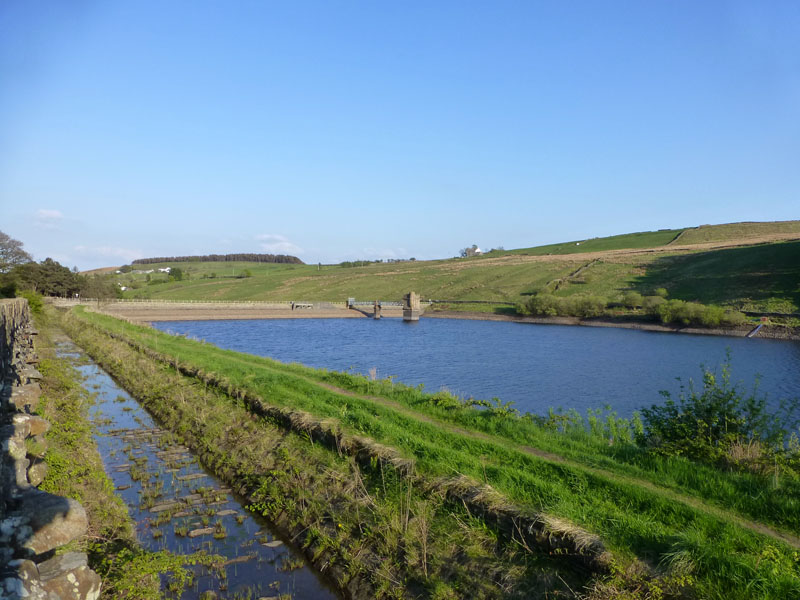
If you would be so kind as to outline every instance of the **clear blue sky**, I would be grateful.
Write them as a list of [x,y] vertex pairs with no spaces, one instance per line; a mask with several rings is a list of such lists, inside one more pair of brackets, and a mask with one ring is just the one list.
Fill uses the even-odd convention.
[[294,254],[309,262],[402,257],[433,258],[453,256],[465,245],[512,248],[634,231],[746,220],[800,219],[800,1],[491,2],[187,1],[0,1],[0,230],[22,241],[38,261],[48,256],[81,269],[123,264],[137,257],[202,253],[269,252]]

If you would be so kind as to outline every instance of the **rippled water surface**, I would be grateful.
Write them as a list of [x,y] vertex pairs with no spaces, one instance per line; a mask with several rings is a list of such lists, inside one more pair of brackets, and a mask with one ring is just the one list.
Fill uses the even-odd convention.
[[800,342],[648,332],[622,329],[446,319],[423,319],[415,324],[386,318],[377,321],[369,319],[325,319],[156,322],[158,329],[189,335],[226,348],[334,370],[352,370],[366,374],[375,367],[378,377],[392,376],[409,385],[423,384],[429,392],[445,388],[464,397],[511,399],[521,411],[543,412],[552,407],[587,409],[610,405],[621,414],[662,401],[659,390],[678,391],[676,378],[700,380],[702,364],[715,368],[731,353],[733,378],[749,391],[760,374],[759,392],[766,393],[771,402],[800,395]]

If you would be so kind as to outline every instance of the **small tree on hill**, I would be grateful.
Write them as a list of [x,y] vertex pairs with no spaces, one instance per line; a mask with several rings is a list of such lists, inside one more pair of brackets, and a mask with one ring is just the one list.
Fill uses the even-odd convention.
[[477,244],[473,244],[471,247],[463,248],[460,252],[460,257],[465,258],[475,256],[481,253],[481,252]]
[[95,275],[82,278],[81,295],[85,298],[95,299],[99,306],[121,296],[121,291],[118,286],[114,284],[113,280],[107,277]]

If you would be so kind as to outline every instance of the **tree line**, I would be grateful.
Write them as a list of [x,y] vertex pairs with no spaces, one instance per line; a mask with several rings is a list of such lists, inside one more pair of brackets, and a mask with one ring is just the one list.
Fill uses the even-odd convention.
[[118,288],[110,278],[101,276],[84,276],[77,273],[77,268],[71,270],[51,258],[47,258],[39,263],[35,262],[29,253],[23,249],[23,244],[0,231],[0,297],[13,297],[21,293],[31,293],[46,296],[73,297],[77,295],[94,298],[113,298],[120,294]]
[[133,260],[131,264],[141,265],[162,263],[185,262],[246,262],[269,263],[294,264],[305,264],[300,259],[294,256],[286,255],[260,254],[254,253],[238,253],[234,254],[218,254],[187,256],[146,258]]
[[118,297],[120,293],[118,288],[110,278],[101,276],[84,276],[62,265],[50,257],[38,263],[32,261],[14,266],[5,273],[0,274],[0,297],[13,297],[22,292],[30,292],[45,296],[68,297],[80,296],[94,298],[111,298]]

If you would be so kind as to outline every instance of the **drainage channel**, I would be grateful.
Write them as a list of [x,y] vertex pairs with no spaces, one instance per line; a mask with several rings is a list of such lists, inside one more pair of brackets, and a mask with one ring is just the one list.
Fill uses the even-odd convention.
[[175,442],[169,431],[162,429],[139,403],[119,386],[71,342],[61,341],[56,345],[59,356],[73,359],[79,372],[86,378],[83,385],[96,396],[92,417],[95,424],[95,437],[106,471],[136,524],[137,538],[142,546],[150,551],[168,550],[179,555],[203,551],[225,557],[224,567],[211,570],[197,566],[192,586],[180,595],[181,600],[203,600],[212,598],[249,600],[270,599],[338,598],[331,587],[310,569],[299,552],[273,532],[267,522],[244,508],[245,502],[215,477],[204,469],[188,449]]

